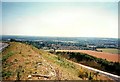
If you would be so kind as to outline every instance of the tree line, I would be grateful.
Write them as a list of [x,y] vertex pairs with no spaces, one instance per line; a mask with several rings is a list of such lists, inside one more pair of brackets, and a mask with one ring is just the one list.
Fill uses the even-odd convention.
[[87,65],[91,67],[92,67],[105,71],[115,74],[120,75],[120,63],[118,62],[110,62],[104,59],[94,57],[84,53],[74,52],[56,52],[56,55],[59,55],[65,58],[73,61],[79,63],[83,63],[81,64]]

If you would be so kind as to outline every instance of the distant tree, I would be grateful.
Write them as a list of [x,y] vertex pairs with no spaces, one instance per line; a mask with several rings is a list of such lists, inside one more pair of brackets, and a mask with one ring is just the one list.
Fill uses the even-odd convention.
[[10,42],[15,42],[17,40],[13,39],[10,39]]

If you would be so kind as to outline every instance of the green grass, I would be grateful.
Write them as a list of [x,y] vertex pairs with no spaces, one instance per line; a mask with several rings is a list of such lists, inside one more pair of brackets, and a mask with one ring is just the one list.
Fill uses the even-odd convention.
[[6,60],[15,53],[12,52],[7,53],[6,55],[2,56],[2,62],[6,61]]
[[75,68],[74,64],[71,63],[65,60],[66,59],[60,56],[58,56],[57,59],[56,63],[60,64],[60,66],[62,66],[66,68],[73,68],[74,69]]
[[2,77],[9,77],[13,74],[12,73],[11,71],[2,71]]
[[96,50],[103,50],[101,51],[114,54],[118,54],[120,51],[120,50],[112,48],[99,48]]

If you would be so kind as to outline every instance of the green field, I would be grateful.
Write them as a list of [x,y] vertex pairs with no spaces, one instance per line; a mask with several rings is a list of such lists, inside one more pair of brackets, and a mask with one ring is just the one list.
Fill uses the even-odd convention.
[[113,53],[111,54],[116,54],[120,53],[120,50],[112,48],[99,48],[96,50],[102,50],[102,52]]

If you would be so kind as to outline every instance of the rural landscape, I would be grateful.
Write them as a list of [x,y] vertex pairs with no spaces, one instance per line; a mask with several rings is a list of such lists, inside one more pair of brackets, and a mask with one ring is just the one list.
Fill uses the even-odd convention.
[[72,2],[66,2],[62,1],[58,2],[54,1],[53,2],[41,0],[43,2],[9,2],[1,2],[2,8],[2,23],[0,23],[2,31],[2,34],[0,34],[0,74],[0,81],[6,82],[13,81],[36,81],[40,82],[43,81],[49,81],[54,82],[65,81],[91,82],[95,81],[100,82],[120,82],[120,39],[118,36],[118,8],[119,4],[116,2],[87,2],[75,2],[75,0]]
[[[119,53],[119,49],[117,41],[117,39],[107,39],[97,38],[98,40],[94,38],[70,38],[66,37],[67,38],[57,37],[39,37],[13,36],[3,36],[2,39],[2,44],[3,50],[1,54],[2,64],[2,70],[3,68],[2,74],[3,80],[99,80],[114,81],[112,82],[119,80],[120,68]],[[103,46],[98,47],[96,43],[101,42],[104,46]],[[89,40],[91,39],[93,43],[89,45]],[[104,40],[110,40],[108,41],[110,42],[106,41],[108,43],[104,43]],[[82,40],[86,39],[86,42],[83,41],[82,44],[81,43]],[[87,66],[92,68],[83,67]],[[106,48],[105,44],[108,44]],[[103,73],[107,72],[111,74]],[[75,47],[77,48],[79,49],[75,49]],[[75,40],[78,39],[77,41]],[[110,43],[112,42],[113,44]],[[94,43],[94,48],[93,46]],[[98,70],[93,70],[96,69]],[[103,71],[105,72],[100,72]]]

